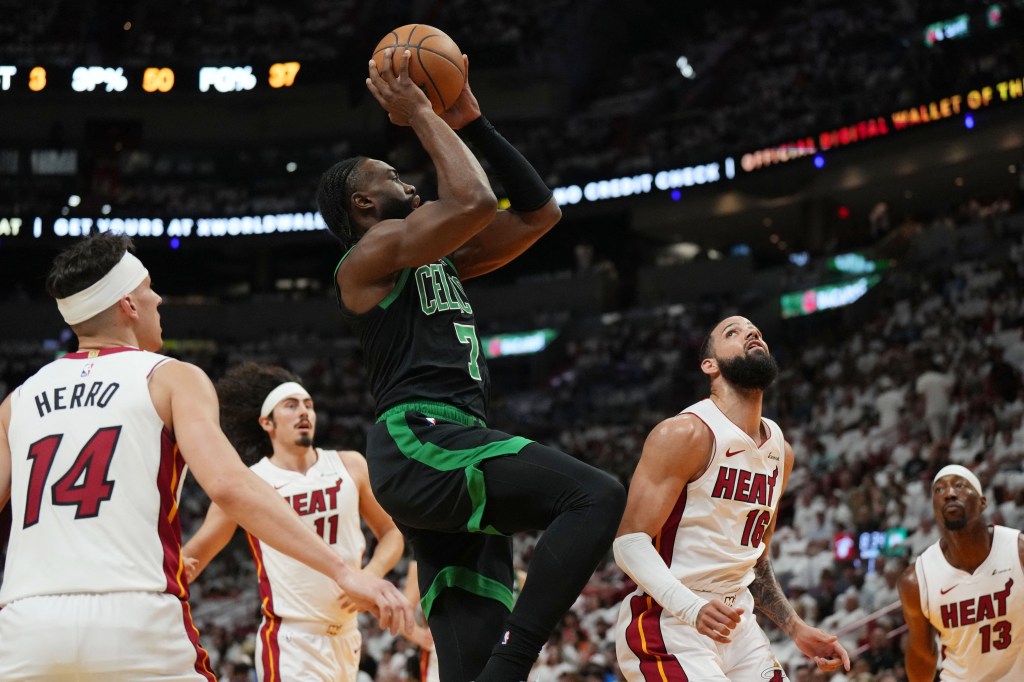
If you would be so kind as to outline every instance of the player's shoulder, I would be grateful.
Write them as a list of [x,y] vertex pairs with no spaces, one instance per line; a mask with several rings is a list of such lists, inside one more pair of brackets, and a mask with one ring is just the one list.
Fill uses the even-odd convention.
[[919,580],[917,568],[917,562],[922,560],[920,556],[915,559],[910,561],[900,574],[897,583],[897,587],[901,595],[917,594],[919,589]]
[[334,453],[333,455],[340,459],[347,469],[352,470],[363,471],[367,470],[367,463],[364,455],[358,451],[352,450],[337,450],[335,451],[325,451]]
[[197,365],[167,356],[160,356],[152,353],[158,358],[153,369],[153,378],[174,379],[189,381],[211,382],[210,378],[204,370]]
[[11,408],[14,392],[12,391],[0,401],[0,421],[5,427],[10,423]]
[[713,439],[713,434],[710,427],[698,415],[688,412],[682,412],[665,419],[660,422],[653,428],[648,437],[648,442],[670,444],[677,446],[698,445],[704,443],[710,443]]
[[166,360],[154,365],[149,378],[149,383],[151,394],[158,403],[173,396],[188,396],[191,400],[210,399],[216,399],[216,392],[212,381],[203,369],[193,364],[167,357]]

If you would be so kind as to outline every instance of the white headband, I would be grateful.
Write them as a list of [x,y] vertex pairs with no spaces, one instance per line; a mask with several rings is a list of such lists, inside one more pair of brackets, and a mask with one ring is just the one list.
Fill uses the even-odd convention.
[[275,406],[287,397],[296,395],[304,399],[311,397],[309,393],[305,390],[303,386],[295,382],[285,382],[274,389],[268,394],[262,405],[260,416],[270,416]]
[[968,481],[980,497],[984,495],[980,481],[975,474],[962,465],[952,464],[944,467],[938,471],[933,480],[933,484],[941,478],[950,475],[955,475],[963,478]]
[[59,311],[68,325],[75,325],[91,318],[104,311],[140,285],[148,275],[148,271],[138,258],[126,251],[123,257],[112,269],[96,282],[85,289],[67,297],[56,300]]

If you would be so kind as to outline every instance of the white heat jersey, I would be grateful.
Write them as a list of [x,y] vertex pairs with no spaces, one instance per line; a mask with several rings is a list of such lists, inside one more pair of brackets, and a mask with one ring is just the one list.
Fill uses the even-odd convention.
[[784,482],[785,447],[781,429],[771,419],[762,419],[768,437],[762,444],[756,443],[741,429],[726,417],[710,398],[684,409],[683,413],[698,416],[713,433],[713,452],[708,467],[698,479],[689,483],[677,501],[665,524],[654,539],[656,547],[675,577],[691,589],[725,594],[744,588],[752,582],[754,565],[763,552],[762,537],[777,509]]
[[915,569],[919,585],[922,612],[939,634],[943,653],[940,678],[943,682],[986,682],[1024,680],[1024,575],[1018,549],[1019,530],[994,525],[991,551],[985,561],[971,574],[956,568],[948,563],[938,543],[929,546],[916,561]]
[[45,366],[13,392],[9,436],[12,459],[11,507],[13,519],[0,605],[29,596],[130,591],[167,592],[186,600],[188,593],[182,565],[178,501],[186,468],[172,435],[164,426],[151,400],[148,381],[156,368],[172,359],[130,347],[71,353]]
[[[337,451],[317,449],[318,460],[305,474],[280,468],[265,457],[250,468],[278,490],[305,523],[324,539],[341,558],[351,565],[361,566],[366,542],[360,524],[358,489]],[[338,602],[342,592],[334,581],[317,571],[275,550],[249,534],[248,538],[259,578],[263,615],[269,620],[281,618],[338,624],[355,623],[356,614],[344,611]]]

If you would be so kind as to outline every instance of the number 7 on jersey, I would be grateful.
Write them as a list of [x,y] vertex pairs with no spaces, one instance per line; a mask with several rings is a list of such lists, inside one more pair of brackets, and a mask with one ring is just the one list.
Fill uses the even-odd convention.
[[453,323],[455,328],[456,335],[460,343],[470,345],[469,353],[468,372],[473,379],[478,381],[482,380],[478,362],[480,350],[480,344],[476,334],[475,326],[471,324],[467,324]]

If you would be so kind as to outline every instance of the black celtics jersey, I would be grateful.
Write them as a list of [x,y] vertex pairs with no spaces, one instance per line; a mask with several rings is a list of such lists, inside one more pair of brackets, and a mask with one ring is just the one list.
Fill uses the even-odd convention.
[[445,258],[436,262],[402,270],[389,295],[365,314],[356,314],[348,310],[341,300],[340,290],[336,290],[342,315],[355,331],[361,344],[371,392],[375,400],[377,416],[396,404],[426,401],[445,403],[486,420],[489,375],[477,334],[472,309],[451,259]]

